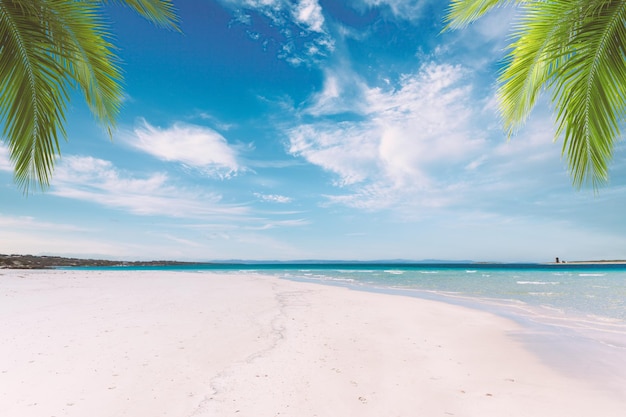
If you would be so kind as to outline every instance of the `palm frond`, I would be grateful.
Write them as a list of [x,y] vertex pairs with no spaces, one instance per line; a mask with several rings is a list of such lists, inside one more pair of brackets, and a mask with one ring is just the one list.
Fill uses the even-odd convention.
[[126,5],[134,10],[145,18],[158,26],[172,29],[179,30],[178,19],[174,6],[171,0],[101,0],[102,3],[114,3]]
[[608,180],[608,163],[612,158],[613,149],[621,134],[619,125],[625,115],[625,106],[624,87],[626,83],[626,69],[624,61],[626,57],[626,0],[617,1],[589,2],[588,7],[581,10],[580,24],[571,35],[572,55],[561,68],[555,84],[553,100],[557,110],[557,136],[564,135],[563,151],[566,155],[575,186],[581,186],[586,180],[590,181],[595,188]]
[[444,30],[463,28],[481,17],[494,8],[506,6],[506,5],[516,3],[514,4],[526,3],[532,0],[451,0],[447,13],[444,19],[446,23]]
[[[71,88],[80,87],[93,114],[111,131],[122,103],[121,74],[106,22],[102,17],[102,5],[112,1],[102,0],[69,1],[65,0],[0,0],[0,122],[9,147],[10,157],[15,166],[15,179],[26,193],[33,182],[45,189],[49,183],[55,161],[60,154],[59,137],[65,137],[65,112]],[[171,0],[137,0],[113,1],[127,5],[155,24],[179,30],[177,18]]]
[[50,173],[59,150],[58,136],[65,134],[63,126],[65,106],[68,98],[67,81],[68,73],[54,56],[48,52],[49,39],[46,27],[41,24],[42,3],[35,1],[31,2],[1,1],[0,6],[0,36],[2,43],[0,58],[0,119],[3,123],[3,134],[8,137],[10,156],[15,165],[15,176],[17,181],[27,191],[32,177],[44,187],[48,184]]
[[80,8],[75,8],[60,0],[59,4],[48,17],[48,21],[63,29],[54,33],[56,48],[54,52],[71,75],[73,79],[83,91],[86,101],[95,117],[108,128],[114,127],[117,114],[120,112],[123,94],[121,85],[122,75],[118,64],[119,60],[114,53],[114,46],[107,40],[111,37],[106,23],[102,17],[98,5],[94,4],[88,4]]
[[577,4],[581,0],[573,0],[566,2],[529,2],[521,7],[521,16],[514,24],[511,37],[514,41],[510,46],[510,51],[505,60],[503,69],[499,77],[500,87],[498,93],[500,101],[500,111],[505,129],[509,137],[524,123],[543,89],[550,86],[563,63],[572,52],[568,42],[572,28],[577,22]]
[[594,189],[608,180],[608,165],[611,160],[616,143],[621,137],[620,125],[626,116],[626,96],[624,90],[626,83],[626,0],[531,0],[515,2],[511,0],[452,0],[447,20],[450,28],[462,27],[480,17],[492,8],[512,3],[521,3],[521,18],[515,23],[509,52],[499,79],[500,112],[509,137],[525,121],[542,91],[549,90],[556,113],[556,140],[563,136],[563,153],[566,157],[574,185],[580,187],[589,181]]

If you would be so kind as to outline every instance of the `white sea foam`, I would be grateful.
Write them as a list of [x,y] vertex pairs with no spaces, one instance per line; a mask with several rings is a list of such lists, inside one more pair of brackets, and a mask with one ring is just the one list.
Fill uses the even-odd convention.
[[325,277],[325,280],[329,281],[344,282],[348,282],[353,283],[357,282],[353,279],[351,278],[345,278],[329,277]]
[[[619,296],[626,288],[626,271],[610,271],[591,269],[585,270],[555,271],[509,268],[486,270],[479,267],[472,268],[462,267],[449,269],[439,269],[430,267],[418,268],[406,268],[402,266],[368,267],[364,270],[348,266],[324,270],[313,268],[298,269],[294,271],[284,270],[278,272],[283,276],[310,279],[322,282],[342,284],[338,278],[354,279],[342,283],[352,286],[356,285],[370,287],[414,289],[456,298],[481,299],[488,305],[527,304],[531,310],[534,305],[546,314],[527,314],[539,321],[560,322],[556,317],[566,313],[571,316],[579,314],[594,314],[618,319],[626,326],[625,299]],[[558,308],[559,313],[548,314],[546,308],[539,308],[537,304],[543,304]]]

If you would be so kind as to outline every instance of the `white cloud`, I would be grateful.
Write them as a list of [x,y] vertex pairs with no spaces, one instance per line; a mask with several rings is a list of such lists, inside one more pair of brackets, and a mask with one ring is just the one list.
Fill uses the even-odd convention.
[[[361,85],[361,90],[356,94],[362,99],[354,108],[355,118],[341,122],[330,122],[326,119],[293,128],[289,133],[289,152],[337,175],[336,185],[352,187],[353,192],[347,195],[330,197],[331,201],[369,209],[385,207],[407,200],[424,207],[434,207],[449,204],[450,200],[437,190],[451,191],[446,172],[452,165],[464,166],[475,160],[484,148],[485,139],[474,134],[473,119],[476,114],[471,105],[471,90],[466,84],[464,71],[461,67],[431,63],[423,66],[417,73],[404,76],[396,87],[371,88],[359,81],[351,81],[352,85]],[[327,84],[323,92],[317,95],[311,106],[319,114],[327,116],[345,112],[345,101],[329,102],[332,90]],[[333,88],[340,92],[343,87],[332,82]],[[451,183],[462,182],[463,178],[454,178]]]
[[511,41],[510,33],[515,23],[517,8],[511,4],[511,7],[497,7],[466,28],[445,32],[441,38],[446,40],[444,44],[437,47],[437,53],[441,56],[446,56],[459,62],[463,62],[464,66],[482,71],[487,71],[492,74],[492,79],[495,83],[497,76],[492,70],[494,64],[505,57],[507,48]]
[[433,3],[433,0],[360,0],[364,5],[370,7],[388,7],[391,12],[397,17],[404,19],[413,20],[422,16],[422,11],[425,6],[430,3]]
[[283,204],[292,202],[292,198],[285,196],[273,194],[268,194],[254,193],[255,197],[256,197],[262,201],[266,202],[283,203]]
[[309,225],[310,221],[306,219],[293,219],[291,220],[285,220],[269,221],[260,225],[256,226],[251,226],[243,228],[246,230],[266,230],[273,229],[279,227],[283,228],[286,227],[299,227]]
[[368,130],[367,127],[352,123],[346,122],[342,123],[320,123],[313,125],[302,125],[289,132],[290,140],[289,153],[305,158],[308,162],[319,166],[338,175],[337,185],[347,185],[361,182],[368,178],[374,170],[378,153],[378,138],[375,132]]
[[246,207],[220,203],[221,196],[198,189],[187,189],[174,186],[165,173],[153,173],[143,178],[135,178],[117,169],[111,162],[91,157],[68,156],[63,158],[61,163],[57,168],[52,184],[51,194],[63,197],[81,200],[129,211],[138,215],[160,215],[185,218],[206,218],[214,216],[241,216],[249,211]]
[[375,181],[356,188],[353,192],[326,196],[330,204],[339,204],[365,211],[377,211],[385,209],[390,209],[405,219],[413,221],[426,215],[433,210],[438,212],[444,208],[458,204],[463,195],[465,184],[461,183],[448,184],[438,183],[430,186],[418,185],[395,186],[386,181]]
[[287,130],[288,152],[333,174],[333,184],[342,188],[335,194],[326,196],[328,202],[366,210],[392,209],[404,217],[417,216],[442,208],[459,209],[469,204],[494,207],[510,199],[532,198],[538,190],[571,190],[564,163],[560,158],[560,146],[554,144],[551,113],[543,101],[535,108],[533,118],[508,142],[493,104],[493,91],[489,89],[488,96],[475,97],[485,90],[474,91],[472,73],[464,67],[431,61],[426,63],[417,72],[405,75],[396,82],[383,80],[379,87],[368,86],[357,74],[345,68],[326,70],[326,80],[321,91],[314,94],[300,113],[303,123]]
[[300,2],[295,5],[293,9],[293,14],[297,22],[308,28],[310,30],[317,32],[323,32],[324,18],[322,13],[322,9],[317,0],[300,0]]
[[167,161],[178,162],[186,166],[197,169],[208,175],[217,176],[227,178],[235,174],[242,169],[238,161],[238,154],[222,135],[212,129],[200,126],[178,123],[167,129],[161,129],[144,122],[143,126],[135,129],[132,136],[126,138],[126,142],[132,146],[161,160]]
[[[235,16],[232,22],[254,27],[254,21],[248,11],[252,12],[269,19],[280,32],[283,38],[278,41],[278,57],[285,60],[295,67],[308,62],[313,62],[321,58],[327,57],[335,48],[335,41],[327,30],[323,10],[318,0],[301,0],[297,1],[283,0],[220,0],[227,6],[232,9]],[[247,30],[252,39],[262,42],[267,42],[266,38],[259,32]],[[278,40],[273,38],[272,43]]]
[[79,232],[89,230],[74,225],[48,222],[42,222],[31,216],[5,216],[0,214],[0,227],[5,230],[10,229],[14,229],[20,231],[39,231],[62,232]]
[[364,95],[369,89],[352,70],[345,67],[335,68],[329,68],[325,70],[323,87],[321,91],[313,95],[310,100],[311,104],[305,109],[305,113],[316,116],[329,115],[345,112],[358,113],[363,113],[367,112],[367,104]]
[[[279,27],[283,27],[288,23],[284,17],[291,16],[296,24],[300,25],[302,28],[318,32],[323,32],[324,19],[322,9],[317,0],[300,0],[295,2],[288,0],[220,0],[224,3],[232,8],[241,8],[255,11],[271,19],[273,23]],[[236,10],[235,13],[237,21],[249,25],[251,22],[250,16],[244,13],[240,10]]]
[[225,123],[209,113],[201,111],[196,113],[195,117],[199,117],[200,119],[208,121],[212,125],[218,130],[227,131],[232,129],[235,125],[229,123]]

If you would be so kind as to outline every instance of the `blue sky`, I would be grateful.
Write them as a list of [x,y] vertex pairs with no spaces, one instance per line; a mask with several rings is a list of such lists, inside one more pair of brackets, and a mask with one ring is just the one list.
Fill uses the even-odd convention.
[[539,103],[524,128],[508,142],[497,114],[496,79],[514,9],[501,9],[465,30],[440,34],[447,1],[429,0],[177,0],[183,34],[154,27],[123,7],[108,7],[124,71],[126,99],[113,140],[94,121],[79,94],[72,98],[67,124],[68,135],[49,190],[24,196],[14,182],[5,145],[0,146],[0,252],[126,259],[224,260],[229,259],[438,259],[490,261],[536,261],[626,258],[626,223],[622,215],[626,200],[626,153],[621,142],[611,167],[611,183],[595,195],[592,189],[574,190],[561,153],[561,142],[553,143],[552,113],[547,102]]

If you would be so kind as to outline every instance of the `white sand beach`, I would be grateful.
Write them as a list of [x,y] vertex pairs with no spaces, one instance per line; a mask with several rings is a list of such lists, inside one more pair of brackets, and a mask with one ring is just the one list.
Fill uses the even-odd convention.
[[488,313],[422,299],[356,291],[338,287],[288,281],[255,274],[220,274],[204,272],[44,271],[0,270],[0,415],[15,417],[123,417],[197,417],[220,416],[260,417],[290,416],[297,417],[511,416],[528,417],[623,416],[626,404],[625,394],[603,389],[592,381],[566,375],[524,349],[516,335],[521,330],[518,324]]

